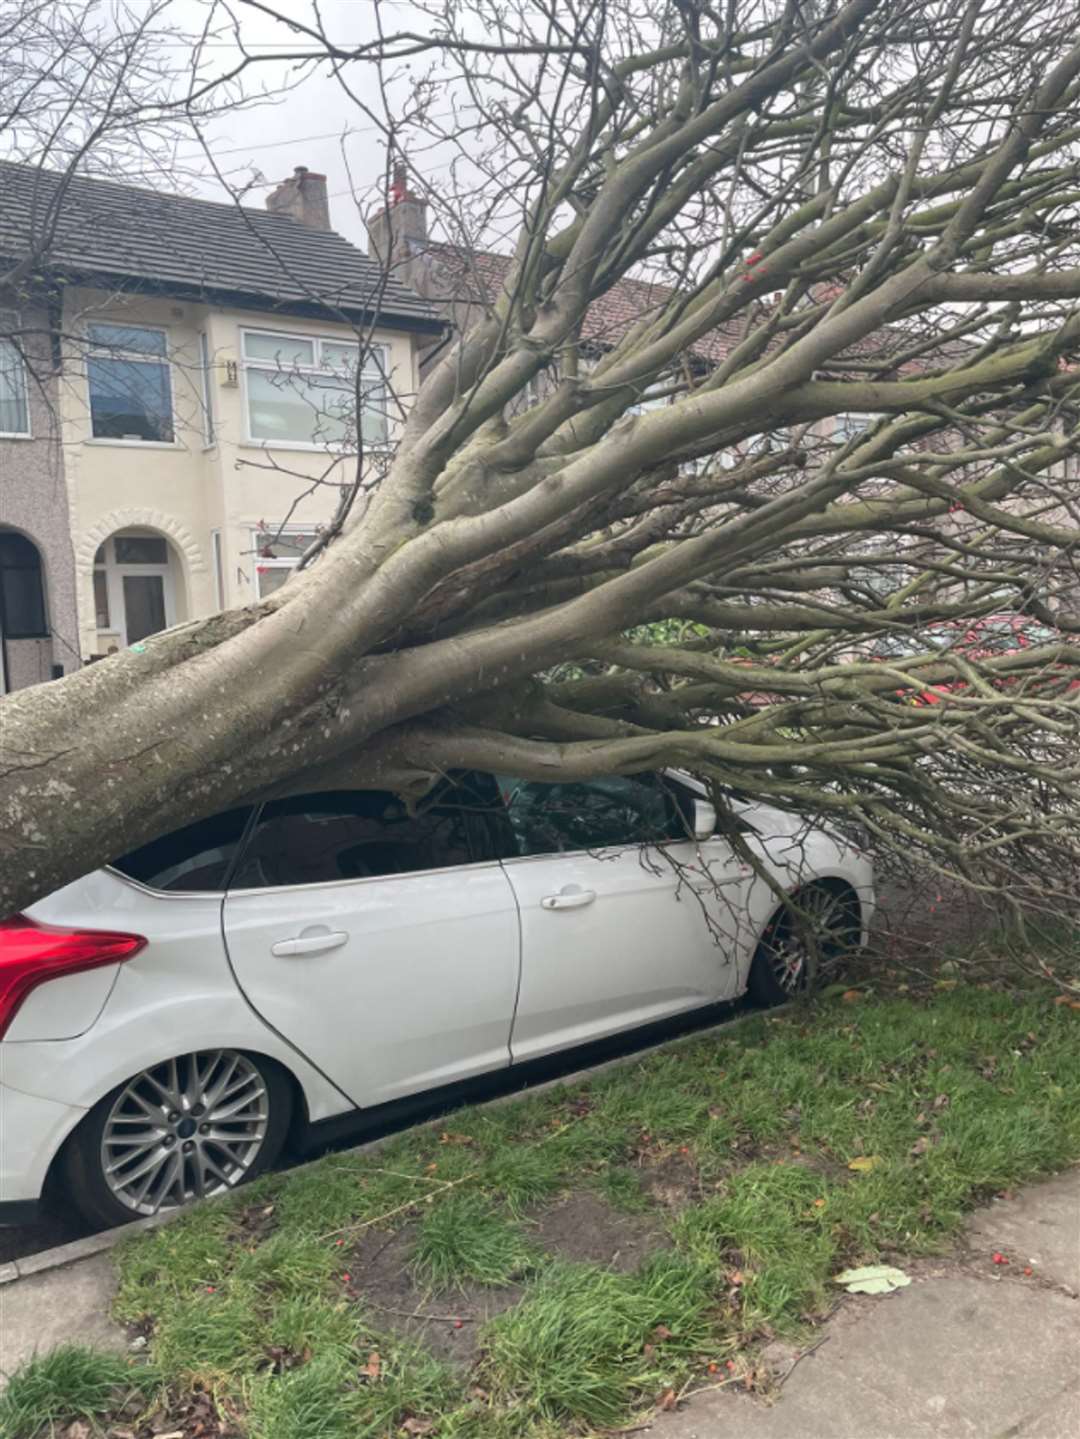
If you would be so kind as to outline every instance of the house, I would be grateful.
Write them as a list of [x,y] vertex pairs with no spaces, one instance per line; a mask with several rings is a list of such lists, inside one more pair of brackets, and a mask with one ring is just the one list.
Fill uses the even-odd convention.
[[0,163],[0,266],[8,262],[8,299],[0,292],[0,648],[7,657],[3,685],[13,689],[129,645],[171,624],[263,598],[279,586],[335,511],[343,486],[374,473],[391,445],[418,384],[418,349],[444,330],[430,306],[330,228],[326,178],[300,167],[269,195],[265,210],[195,199]]
[[55,677],[80,666],[80,645],[75,600],[75,576],[62,451],[55,419],[58,409],[59,381],[50,338],[50,307],[41,296],[28,295],[26,286],[0,288],[0,694]]

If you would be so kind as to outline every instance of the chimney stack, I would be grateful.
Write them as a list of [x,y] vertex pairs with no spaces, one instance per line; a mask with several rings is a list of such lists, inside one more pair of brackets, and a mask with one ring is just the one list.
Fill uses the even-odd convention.
[[314,229],[331,230],[329,214],[326,176],[309,171],[306,166],[296,166],[292,177],[283,181],[266,198],[266,208],[273,213],[286,215],[303,225]]
[[410,191],[406,164],[399,160],[394,166],[387,207],[368,217],[369,253],[384,264],[399,266],[405,264],[412,255],[427,242],[426,200]]

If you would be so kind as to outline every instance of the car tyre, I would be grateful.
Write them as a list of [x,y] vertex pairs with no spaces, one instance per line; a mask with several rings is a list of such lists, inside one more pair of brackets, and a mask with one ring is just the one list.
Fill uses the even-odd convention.
[[746,991],[753,1001],[765,1007],[772,1007],[809,993],[823,970],[828,971],[838,960],[858,947],[861,939],[861,910],[856,892],[847,883],[827,881],[807,886],[791,899],[800,906],[810,927],[812,938],[786,904],[778,908],[762,933],[750,967]]
[[[111,1227],[248,1183],[274,1165],[287,1138],[293,1111],[293,1086],[286,1072],[274,1061],[238,1050],[218,1049],[179,1056],[143,1070],[105,1095],[89,1112],[66,1145],[59,1162],[59,1191],[94,1225]],[[148,1177],[148,1189],[139,1194]]]

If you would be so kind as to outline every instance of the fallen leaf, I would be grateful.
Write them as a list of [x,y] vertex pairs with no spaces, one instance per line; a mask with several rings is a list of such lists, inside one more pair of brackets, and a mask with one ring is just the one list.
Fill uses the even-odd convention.
[[435,1429],[435,1420],[411,1417],[403,1421],[400,1427],[400,1432],[413,1436],[426,1436],[432,1434]]
[[653,1336],[657,1341],[662,1342],[672,1338],[672,1331],[665,1325],[661,1323],[655,1326],[653,1330]]
[[903,1271],[892,1266],[877,1265],[846,1270],[835,1276],[833,1282],[843,1285],[850,1293],[881,1294],[892,1292],[911,1283],[910,1277]]
[[80,1420],[75,1420],[68,1427],[63,1430],[63,1439],[90,1439],[91,1432],[87,1424]]
[[933,1102],[932,1109],[939,1110],[945,1108],[949,1105],[950,1101],[949,1095],[945,1093],[941,1093],[936,1096]]
[[955,989],[960,981],[953,979],[938,979],[934,985],[935,989],[941,991],[947,991]]
[[663,1393],[658,1401],[657,1407],[663,1411],[675,1410],[677,1403],[676,1394],[674,1388],[669,1388]]
[[871,1171],[879,1166],[884,1162],[881,1156],[874,1155],[872,1156],[860,1156],[855,1158],[848,1162],[847,1169],[858,1172],[867,1172]]
[[823,1208],[826,1202],[824,1198],[816,1198],[813,1202],[815,1208]]
[[856,989],[850,989],[843,992],[841,998],[844,1003],[852,1003],[861,1001],[864,997],[861,991]]
[[744,1274],[739,1270],[735,1270],[729,1274],[728,1278],[730,1283],[735,1286],[740,1286],[744,1284]]
[[380,1378],[381,1368],[381,1360],[378,1351],[372,1351],[369,1355],[364,1371],[369,1378],[374,1380]]
[[930,1139],[926,1136],[922,1136],[910,1147],[909,1154],[913,1157],[918,1157],[925,1153],[930,1146]]
[[643,1356],[650,1359],[655,1352],[655,1345],[651,1343],[646,1342],[643,1347]]

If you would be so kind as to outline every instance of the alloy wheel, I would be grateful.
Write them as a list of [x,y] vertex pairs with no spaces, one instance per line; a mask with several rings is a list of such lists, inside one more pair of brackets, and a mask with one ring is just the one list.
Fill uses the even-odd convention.
[[766,939],[765,948],[770,970],[777,984],[788,994],[795,994],[806,985],[810,976],[824,964],[839,957],[857,944],[857,928],[852,912],[850,895],[818,885],[809,888],[793,898],[798,913],[786,909],[775,920]]
[[255,1164],[266,1136],[271,1111],[267,1083],[253,1061],[234,1050],[210,1050],[186,1055],[142,1071],[124,1087],[105,1120],[101,1143],[101,1165],[106,1184],[117,1201],[136,1214],[147,1215],[234,1187],[241,1182]]

